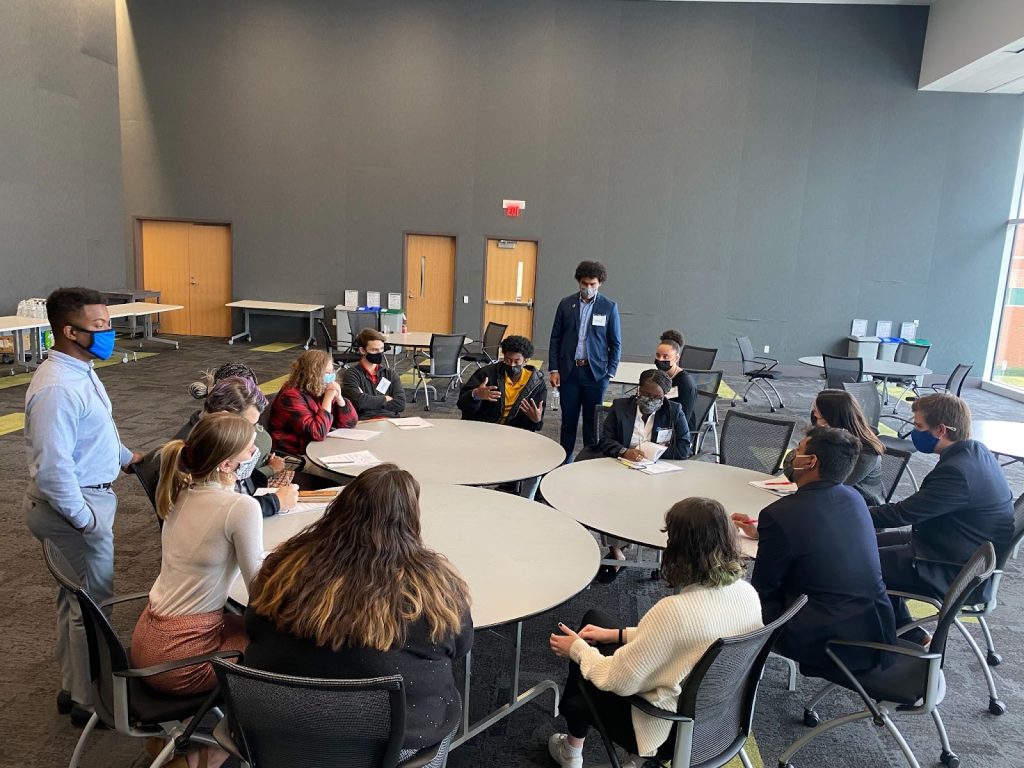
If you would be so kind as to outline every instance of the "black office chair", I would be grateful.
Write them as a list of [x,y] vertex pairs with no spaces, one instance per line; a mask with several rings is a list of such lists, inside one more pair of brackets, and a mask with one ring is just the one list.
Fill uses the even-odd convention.
[[841,389],[844,383],[862,382],[864,360],[859,357],[849,357],[823,354],[825,386],[830,389]]
[[[362,356],[354,346],[352,342],[347,349],[342,351],[337,348],[334,340],[325,322],[321,319],[317,321],[323,335],[325,343],[324,349],[329,351],[335,364],[344,367],[357,363],[361,360]],[[265,410],[269,413],[269,407]]]
[[[931,347],[911,342],[901,342],[897,347],[894,360],[898,362],[922,367]],[[895,401],[893,408],[893,413],[897,413],[897,407],[908,392],[913,391],[917,394],[917,377],[887,377],[884,386],[892,383],[904,388]]]
[[[416,376],[416,385],[413,392],[412,400],[416,403],[419,390],[423,388],[425,399],[425,410],[430,411],[429,389],[434,389],[435,399],[446,400],[451,389],[461,383],[461,359],[465,338],[465,334],[432,334],[429,357],[417,352],[414,356],[414,365],[413,370]],[[447,381],[444,395],[438,398],[436,389],[427,380],[443,379]]]
[[[648,716],[674,722],[674,734],[657,750],[656,759],[661,762],[670,759],[673,768],[721,768],[738,755],[744,768],[752,768],[744,749],[752,724],[759,682],[764,665],[776,638],[783,627],[807,602],[806,596],[800,595],[778,619],[759,629],[744,635],[718,639],[705,652],[682,682],[675,713],[656,707],[640,696],[629,696],[630,705]],[[614,744],[589,695],[589,683],[580,686],[595,726],[601,736],[613,767],[621,768]]]
[[696,426],[691,431],[691,453],[696,456],[701,450],[708,433],[715,432],[716,452],[718,448],[718,437],[712,417],[713,411],[718,395],[714,393],[697,390],[693,416],[693,421]]
[[221,713],[215,705],[219,698],[219,691],[193,696],[177,696],[160,693],[146,686],[145,679],[168,671],[211,661],[216,658],[241,657],[240,652],[222,651],[141,668],[133,668],[126,651],[104,612],[117,604],[148,598],[148,592],[113,598],[98,606],[84,588],[76,572],[54,542],[46,539],[43,543],[44,560],[51,574],[62,588],[73,594],[81,608],[88,642],[94,713],[82,730],[68,767],[77,768],[88,737],[100,723],[122,735],[138,738],[157,738],[169,740],[167,744],[151,764],[151,768],[162,765],[175,750],[183,750],[191,743],[217,745],[214,739],[195,730],[208,712],[220,717]]
[[[916,452],[912,442],[907,439],[912,429],[912,423],[901,417],[887,414],[884,418],[898,421],[901,425],[895,436],[881,434],[879,430],[882,413],[880,395],[875,381],[866,382],[844,382],[841,387],[851,394],[859,403],[869,427],[873,430],[888,453],[898,456],[908,453],[908,461],[904,464],[904,468],[915,490],[919,488],[916,478],[909,466],[909,456]],[[886,462],[883,462],[883,472],[886,472]],[[898,485],[900,477],[896,477],[895,481]]]
[[593,445],[583,447],[573,460],[576,461],[583,461],[605,457],[599,448],[599,444],[601,437],[604,423],[612,411],[612,407],[609,405],[600,404],[595,407],[595,434],[598,442]]
[[718,457],[720,463],[775,475],[780,469],[795,427],[795,422],[729,410],[723,424]]
[[[945,384],[929,385],[917,388],[917,393],[919,396],[923,394],[946,393],[955,395],[959,398],[968,374],[973,367],[973,363],[962,363],[957,365]],[[922,393],[923,390],[930,390],[930,392]],[[916,398],[908,398],[909,402]]]
[[912,452],[886,447],[886,451],[880,458],[880,466],[885,503],[890,502],[908,465]]
[[130,465],[130,470],[138,480],[155,512],[156,508],[155,497],[160,475],[160,449],[158,448],[146,453],[140,461]]
[[[774,413],[776,409],[770,396],[764,387],[767,386],[775,395],[778,400],[778,408],[783,410],[784,406],[781,396],[773,385],[772,380],[779,378],[782,374],[775,370],[779,362],[777,359],[755,355],[750,339],[745,337],[736,337],[741,356],[743,375],[747,377],[749,383],[741,396],[744,403],[748,402],[747,395],[752,387],[756,387],[765,397],[770,407],[770,411]],[[731,405],[735,406],[735,399]]]
[[[945,695],[945,678],[942,670],[949,630],[955,625],[964,602],[995,571],[996,555],[991,543],[984,543],[963,567],[942,600],[935,631],[927,649],[906,640],[894,645],[871,642],[836,640],[826,641],[826,652],[839,670],[835,680],[824,687],[807,704],[804,715],[805,724],[816,726],[788,747],[779,758],[779,768],[792,768],[791,760],[800,749],[823,733],[846,723],[869,719],[892,734],[910,766],[919,765],[905,739],[891,719],[892,714],[930,714],[938,731],[942,748],[940,761],[950,768],[958,768],[961,760],[952,750],[938,708]],[[822,723],[814,708],[822,699],[840,686],[857,693],[864,703],[866,709]],[[890,654],[894,659],[888,668],[853,673],[836,652],[844,647],[867,648]]]
[[[714,437],[716,452],[718,448],[718,436],[717,395],[720,389],[724,371],[716,370],[685,369],[694,383],[697,391],[716,395],[715,401],[711,405],[711,409],[704,418],[698,420],[696,412],[690,421],[691,431],[695,432],[702,428],[711,433]],[[697,401],[693,409],[697,410]],[[703,446],[703,437],[700,442]]]
[[399,758],[405,733],[406,698],[403,678],[399,675],[347,680],[303,678],[257,670],[218,659],[214,666],[224,697],[227,716],[216,729],[215,736],[223,748],[248,764],[262,768],[321,768],[325,766],[345,766],[351,768],[432,768],[444,765],[449,743],[447,739],[400,762]]
[[504,338],[508,325],[489,321],[484,331],[482,342],[466,345],[462,357],[463,362],[475,364],[479,368],[498,361],[501,342]]
[[710,370],[714,365],[718,350],[717,348],[707,348],[689,345],[685,345],[680,355],[678,366],[683,369]]

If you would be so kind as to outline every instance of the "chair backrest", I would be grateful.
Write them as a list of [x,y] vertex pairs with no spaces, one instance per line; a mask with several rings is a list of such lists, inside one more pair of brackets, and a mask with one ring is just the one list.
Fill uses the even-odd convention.
[[784,626],[807,602],[807,597],[801,594],[780,617],[766,626],[744,635],[719,639],[710,646],[686,677],[678,699],[677,712],[694,720],[691,757],[691,765],[710,763],[718,758],[735,755],[750,733],[754,712],[757,690],[763,667],[777,636]]
[[370,328],[376,330],[380,330],[380,316],[378,312],[353,310],[347,312],[351,336],[352,344],[354,345],[355,339],[361,331]]
[[996,567],[996,554],[992,542],[986,542],[979,547],[957,575],[943,597],[938,620],[928,651],[944,656],[947,638],[949,631],[967,599],[977,588],[991,576]]
[[973,366],[973,363],[966,364],[962,363],[957,365],[947,381],[946,389],[948,393],[960,396],[967,376]]
[[324,337],[325,344],[324,349],[330,351],[334,350],[334,346],[335,346],[333,337],[323,319],[317,319],[317,323]]
[[713,392],[709,392],[698,389],[695,400],[693,414],[693,423],[699,428],[707,422],[712,408],[718,398],[718,394]]
[[686,372],[690,375],[694,382],[696,389],[707,393],[718,393],[723,376],[723,371],[719,370],[708,370],[686,369]]
[[859,382],[863,377],[863,359],[859,357],[849,357],[824,354],[823,359],[827,389],[841,389],[843,383]]
[[432,334],[430,343],[431,375],[442,377],[453,377],[459,375],[459,362],[462,355],[465,338],[465,334]]
[[887,504],[891,499],[906,469],[912,452],[900,450],[886,446],[886,451],[880,458],[880,465],[881,477],[884,494],[884,500]]
[[138,462],[130,465],[131,471],[137,478],[152,506],[156,511],[155,495],[159,481],[161,460],[160,449],[154,449],[148,453]]
[[113,673],[131,668],[128,654],[106,616],[85,590],[77,574],[57,545],[50,540],[43,540],[44,559],[50,572],[61,587],[72,593],[80,605],[86,632],[89,651],[90,675],[94,693],[93,704],[102,721],[109,726],[114,726],[115,698]]
[[718,348],[706,348],[689,345],[685,345],[682,350],[678,364],[680,368],[687,369],[708,370],[713,367],[718,352]]
[[508,325],[489,321],[484,331],[481,349],[485,353],[493,360],[497,359],[501,342],[504,338]]
[[368,679],[346,680],[300,678],[257,670],[218,659],[212,662],[223,694],[232,737],[249,763],[260,768],[320,768],[324,766],[345,766],[349,768],[393,768],[397,763],[405,733],[405,694],[402,676],[396,675]]
[[721,463],[771,474],[778,469],[787,450],[795,427],[795,422],[770,418],[737,411],[729,410],[725,418],[720,440],[720,453]]
[[754,360],[755,356],[752,344],[749,337],[744,336],[740,337],[735,337],[740,351],[742,366],[742,371],[744,374],[749,373],[762,367]]
[[930,348],[929,346],[907,342],[901,342],[898,346],[894,358],[896,362],[906,363],[917,366],[922,366]]
[[613,410],[612,407],[602,404],[598,404],[595,408],[595,433],[598,443],[600,442],[604,423]]
[[842,382],[842,388],[853,396],[860,405],[866,421],[871,429],[877,433],[881,416],[881,399],[876,383],[869,381],[867,382]]
[[999,571],[1004,570],[1006,563],[1013,552],[1024,538],[1024,493],[1014,502],[1014,530],[1013,535],[1009,544],[1003,551],[997,553],[997,561],[996,566]]

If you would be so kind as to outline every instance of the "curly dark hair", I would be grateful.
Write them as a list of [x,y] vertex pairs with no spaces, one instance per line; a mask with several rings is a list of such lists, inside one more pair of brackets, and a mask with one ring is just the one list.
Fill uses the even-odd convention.
[[681,352],[685,342],[683,334],[677,330],[671,329],[663,332],[660,337],[659,344],[665,344],[671,346],[677,353]]
[[528,361],[532,355],[534,350],[532,343],[525,337],[517,335],[511,335],[502,340],[500,347],[504,354],[520,354]]
[[695,585],[710,587],[728,586],[741,578],[743,571],[741,555],[737,545],[734,527],[722,504],[712,498],[690,497],[676,503],[666,512],[664,532],[668,533],[668,542],[662,559],[661,576],[673,588]]
[[577,267],[575,273],[575,279],[578,281],[584,278],[595,278],[602,284],[606,282],[607,278],[607,271],[602,263],[595,261],[581,261]]

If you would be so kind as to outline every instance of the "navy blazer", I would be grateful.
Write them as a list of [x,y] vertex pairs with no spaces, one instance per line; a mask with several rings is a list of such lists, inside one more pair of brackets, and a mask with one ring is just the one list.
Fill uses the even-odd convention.
[[[621,355],[620,319],[616,303],[599,293],[594,301],[594,306],[586,339],[586,355],[595,379],[600,380],[613,376],[617,370]],[[556,311],[549,343],[549,371],[556,371],[566,377],[575,367],[575,352],[579,333],[580,293],[576,292],[560,301]],[[605,316],[605,326],[594,325],[593,318],[601,315]]]
[[[633,433],[637,412],[636,395],[626,398],[615,399],[612,404],[612,411],[605,416],[599,443],[599,449],[605,456],[617,457],[628,447]],[[652,431],[652,442],[657,442],[658,429],[672,429],[672,436],[668,444],[668,448],[661,458],[666,459],[686,459],[690,454],[691,445],[689,429],[686,416],[681,407],[676,401],[665,398],[662,407],[650,417],[655,419]]]
[[913,526],[911,541],[915,558],[953,563],[949,565],[917,561],[918,576],[941,596],[951,584],[960,568],[985,541],[991,542],[998,554],[1004,552],[1012,539],[1014,524],[1013,497],[1003,470],[987,447],[973,439],[953,443],[939,455],[939,461],[923,480],[918,492],[899,502],[872,507],[870,511],[877,527]]
[[[751,582],[760,595],[765,624],[777,618],[798,595],[807,594],[809,603],[785,625],[777,643],[777,651],[801,664],[805,674],[814,675],[816,670],[836,670],[825,652],[825,642],[833,638],[894,644],[896,636],[894,613],[882,577],[879,555],[871,517],[862,496],[850,486],[822,481],[807,484],[791,495],[780,499],[762,510],[758,520],[759,544]],[[844,648],[836,653],[854,670],[867,670],[887,661],[875,651]]]

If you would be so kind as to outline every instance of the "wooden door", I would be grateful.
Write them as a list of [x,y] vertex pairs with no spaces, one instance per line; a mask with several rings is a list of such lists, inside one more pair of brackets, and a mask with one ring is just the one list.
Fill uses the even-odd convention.
[[142,288],[161,291],[161,303],[182,305],[184,310],[164,313],[160,317],[161,333],[191,335],[190,312],[189,258],[190,223],[186,222],[176,222],[144,220],[141,224]]
[[436,333],[451,333],[453,328],[453,318],[455,283],[455,237],[410,234],[406,236],[405,313],[409,330]]
[[520,335],[533,340],[535,285],[538,247],[536,242],[521,240],[504,240],[488,239],[486,250],[486,263],[484,321],[484,328],[490,321],[508,325],[505,335]]
[[[225,306],[232,298],[232,244],[230,227],[223,225],[189,224],[189,312],[192,336],[226,337],[232,335],[231,310]],[[166,313],[170,316],[177,313]]]

